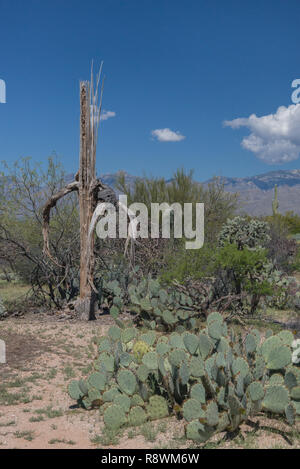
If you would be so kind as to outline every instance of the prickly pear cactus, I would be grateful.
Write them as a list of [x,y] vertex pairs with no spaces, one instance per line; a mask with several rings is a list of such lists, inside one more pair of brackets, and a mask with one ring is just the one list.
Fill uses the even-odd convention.
[[263,341],[258,331],[254,329],[243,337],[230,330],[217,311],[208,315],[206,327],[198,331],[175,331],[167,336],[156,331],[140,332],[132,326],[120,328],[113,326],[109,331],[107,337],[101,337],[99,341],[99,356],[94,365],[94,371],[86,381],[72,381],[69,385],[69,396],[86,408],[99,407],[106,426],[115,429],[125,424],[139,425],[148,420],[160,419],[172,415],[185,419],[186,438],[200,442],[204,442],[216,433],[224,431],[234,431],[250,416],[263,411],[270,413],[284,415],[289,425],[294,425],[295,420],[300,413],[300,369],[298,365],[299,344],[290,331],[282,331],[274,336],[271,331]]
[[[156,329],[160,331],[173,331],[178,325],[182,325],[182,330],[195,328],[196,322],[196,318],[201,315],[197,304],[195,304],[192,298],[189,294],[179,291],[175,288],[163,289],[159,282],[149,277],[130,285],[128,289],[129,297],[129,304],[128,309],[137,315],[135,321],[137,325],[141,325],[153,330]],[[114,303],[110,310],[112,317],[117,321],[122,305],[122,298],[114,298]]]

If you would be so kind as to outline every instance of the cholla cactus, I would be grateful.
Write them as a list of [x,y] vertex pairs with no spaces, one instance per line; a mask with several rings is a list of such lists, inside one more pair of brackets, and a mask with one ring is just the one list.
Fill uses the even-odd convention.
[[[99,356],[95,363],[95,370],[86,381],[72,381],[69,385],[69,395],[86,408],[98,406],[108,428],[116,429],[125,424],[139,425],[148,420],[160,419],[173,414],[186,420],[185,429],[187,438],[203,443],[216,433],[223,431],[234,431],[250,416],[263,411],[275,414],[283,414],[290,425],[294,425],[296,414],[300,415],[300,369],[292,363],[294,351],[299,351],[299,341],[295,341],[292,332],[282,331],[276,335],[268,334],[266,339],[262,341],[260,334],[255,328],[243,338],[229,329],[218,312],[213,312],[208,316],[206,326],[197,333],[176,331],[168,336],[152,331],[141,333],[135,327],[114,326],[109,330],[108,337],[101,337],[99,341]],[[142,343],[147,345],[147,352],[142,355],[135,353]]]
[[260,249],[266,242],[270,240],[269,231],[269,225],[263,221],[251,219],[250,221],[244,217],[239,216],[228,220],[226,224],[224,224],[219,235],[219,245],[223,247],[226,243],[237,244],[239,249],[247,248],[252,249]]

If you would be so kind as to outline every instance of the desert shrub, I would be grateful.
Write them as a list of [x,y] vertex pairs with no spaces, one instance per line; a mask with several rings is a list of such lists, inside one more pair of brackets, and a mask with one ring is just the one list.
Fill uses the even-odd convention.
[[204,203],[205,213],[205,231],[206,241],[210,243],[215,241],[222,225],[228,218],[233,216],[237,208],[238,199],[237,194],[233,194],[226,192],[220,179],[216,178],[205,186],[193,180],[193,171],[186,172],[182,169],[178,169],[169,181],[163,178],[151,178],[145,177],[142,179],[138,178],[131,184],[126,184],[125,174],[120,171],[117,183],[117,189],[123,194],[127,195],[128,200],[128,204],[136,202],[145,203],[150,214],[151,203],[161,203],[165,202],[169,204],[178,203],[183,207],[183,203],[191,203],[195,209],[195,203]]
[[130,326],[113,326],[108,330],[108,335],[99,339],[98,347],[99,355],[94,364],[94,371],[86,380],[72,381],[68,387],[70,397],[87,409],[99,407],[106,426],[110,429],[117,429],[124,425],[140,425],[145,422],[174,415],[185,420],[186,438],[203,443],[216,433],[223,431],[235,431],[249,417],[262,411],[278,415],[284,415],[288,423],[293,426],[295,422],[296,414],[300,415],[300,393],[299,344],[295,342],[292,332],[283,331],[276,335],[269,332],[265,340],[261,340],[260,333],[254,329],[243,338],[228,327],[219,313],[215,312],[208,316],[206,326],[200,330],[177,332],[167,335],[161,335],[155,331],[141,332]]
[[185,283],[186,280],[190,278],[197,280],[206,277],[213,276],[215,272],[215,264],[216,246],[205,243],[201,249],[190,250],[186,250],[184,244],[184,239],[180,244],[175,252],[169,253],[166,257],[166,263],[164,268],[160,273],[159,277],[161,281],[170,284],[175,280],[181,283]]
[[72,195],[66,199],[58,203],[52,216],[50,229],[51,235],[51,251],[57,262],[51,262],[43,253],[42,224],[43,224],[42,213],[45,202],[65,184],[66,177],[61,165],[51,156],[48,161],[48,166],[44,169],[38,164],[34,164],[27,158],[18,161],[10,167],[4,164],[4,171],[0,175],[0,257],[22,281],[32,286],[32,290],[37,299],[37,304],[42,301],[50,306],[55,305],[59,307],[66,301],[72,299],[75,295],[76,290],[73,286],[74,274],[78,277],[79,257],[79,229],[76,196]]
[[[273,292],[273,285],[271,273],[273,269],[268,262],[266,249],[257,249],[253,250],[245,247],[241,249],[235,244],[227,244],[220,248],[217,252],[215,263],[215,268],[218,272],[224,286],[224,291],[228,294],[241,295],[241,304],[245,309],[248,302],[250,306],[250,313],[254,313],[262,296],[271,295]],[[243,303],[242,298],[244,292],[246,294]]]

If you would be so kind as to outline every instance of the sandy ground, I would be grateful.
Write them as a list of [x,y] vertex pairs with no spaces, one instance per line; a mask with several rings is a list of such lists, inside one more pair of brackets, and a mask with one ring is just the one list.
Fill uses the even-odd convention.
[[[183,438],[184,434],[183,422],[172,417],[136,428],[126,428],[116,434],[104,430],[102,419],[98,409],[87,411],[76,407],[66,392],[68,383],[71,379],[85,377],[90,373],[93,360],[97,354],[95,341],[98,336],[105,334],[109,326],[109,321],[96,321],[85,324],[73,321],[59,321],[56,317],[46,318],[41,322],[40,318],[26,318],[20,319],[10,319],[0,322],[0,337],[7,342],[7,365],[0,365],[0,449],[17,448],[133,448],[194,448],[193,443]],[[217,435],[204,446],[207,448],[300,448],[300,421],[292,430],[280,419],[275,421],[259,416],[248,425],[244,425],[240,434],[230,439],[226,439],[224,434]]]

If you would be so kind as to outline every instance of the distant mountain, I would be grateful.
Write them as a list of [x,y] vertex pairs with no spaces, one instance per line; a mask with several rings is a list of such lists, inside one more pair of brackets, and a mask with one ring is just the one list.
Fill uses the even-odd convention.
[[[243,178],[230,178],[220,177],[226,191],[230,192],[239,193],[241,204],[240,211],[248,213],[252,215],[266,215],[272,213],[272,201],[274,194],[274,188],[277,183],[278,189],[279,212],[284,214],[287,210],[300,214],[300,170],[278,170],[251,177]],[[206,184],[211,181],[207,181],[203,184]]]
[[[240,212],[244,212],[253,215],[267,215],[272,213],[272,201],[274,194],[274,188],[277,183],[278,189],[279,212],[284,213],[288,211],[293,211],[300,215],[300,169],[294,170],[285,170],[273,171],[251,177],[241,178],[219,177],[226,191],[233,193],[239,193],[240,207]],[[109,173],[100,176],[104,183],[114,188],[116,183],[117,173]],[[129,174],[125,172],[126,183],[132,185],[138,177]],[[200,183],[207,185],[212,179]],[[71,180],[75,177],[71,175],[67,177]]]

